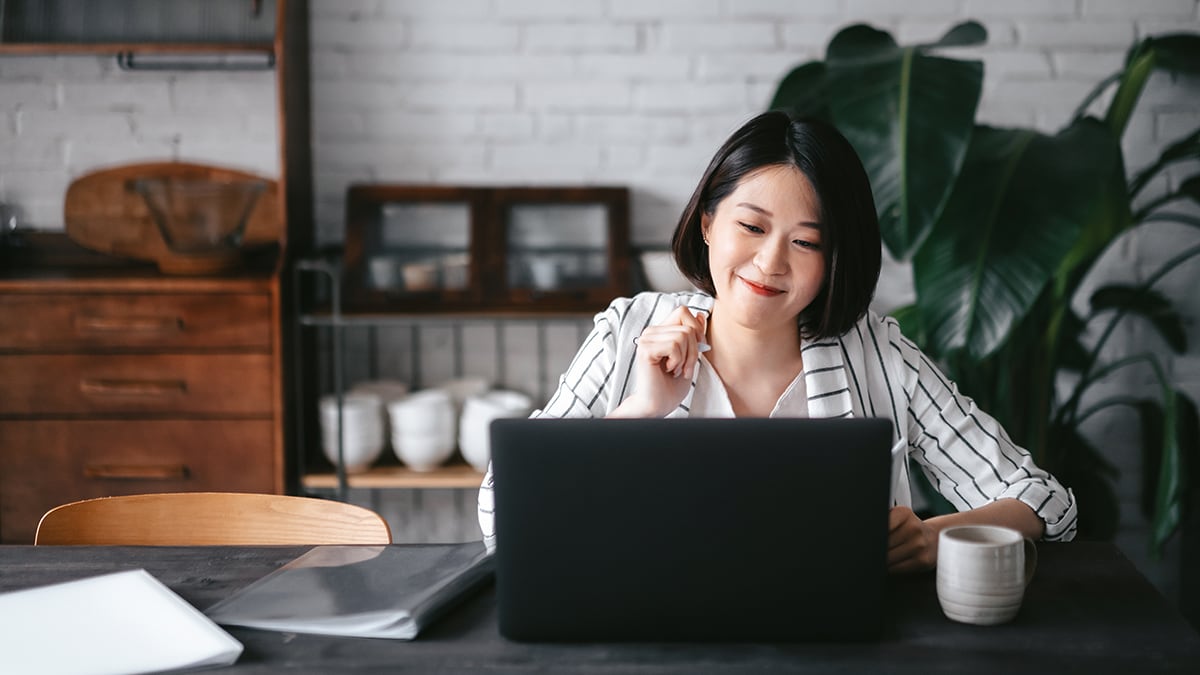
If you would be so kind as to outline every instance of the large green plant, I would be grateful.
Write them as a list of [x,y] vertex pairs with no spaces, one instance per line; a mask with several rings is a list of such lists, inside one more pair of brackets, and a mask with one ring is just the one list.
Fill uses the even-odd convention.
[[[831,40],[824,60],[801,64],[782,80],[770,107],[828,119],[844,133],[862,157],[874,188],[884,242],[893,257],[911,262],[917,302],[895,313],[904,327],[984,409],[995,415],[1036,460],[1074,490],[1080,505],[1080,535],[1097,538],[1112,537],[1118,520],[1114,467],[1079,431],[1090,416],[1113,406],[1130,406],[1140,414],[1147,481],[1144,504],[1152,522],[1152,544],[1157,552],[1180,525],[1188,486],[1200,484],[1188,474],[1200,467],[1196,405],[1170,381],[1153,351],[1100,358],[1117,324],[1130,316],[1145,319],[1177,353],[1187,349],[1181,316],[1154,286],[1165,274],[1200,254],[1200,245],[1185,249],[1137,284],[1111,283],[1092,294],[1088,313],[1078,316],[1071,304],[1103,252],[1130,232],[1166,220],[1200,227],[1200,219],[1166,210],[1180,200],[1200,201],[1200,174],[1179,182],[1177,189],[1134,211],[1132,202],[1155,177],[1181,160],[1200,158],[1200,130],[1171,144],[1158,160],[1128,181],[1120,141],[1147,79],[1154,70],[1200,72],[1200,35],[1185,34],[1143,39],[1130,50],[1124,68],[1097,85],[1067,126],[1053,136],[1021,128],[997,128],[974,123],[985,71],[981,62],[937,55],[940,48],[980,45],[987,35],[980,24],[966,21],[934,43],[900,47],[888,33],[861,24],[844,28]],[[1121,368],[1147,363],[1160,385],[1156,397],[1111,397],[1083,407],[1088,389]],[[1103,120],[1086,114],[1098,99],[1115,88]],[[1068,395],[1055,397],[1056,384],[1071,382]]]

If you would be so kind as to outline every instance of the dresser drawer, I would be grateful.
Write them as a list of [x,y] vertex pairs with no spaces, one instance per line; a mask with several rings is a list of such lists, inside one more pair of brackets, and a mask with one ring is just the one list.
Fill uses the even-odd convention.
[[267,349],[271,347],[271,316],[269,295],[261,293],[128,294],[14,293],[0,295],[0,350],[41,352],[78,350],[218,348]]
[[156,421],[0,421],[0,543],[31,543],[41,514],[53,507],[74,500],[124,494],[188,491],[280,492],[282,488],[274,479],[283,473],[274,452],[273,423],[268,420]]
[[266,354],[150,354],[142,355],[10,354],[0,356],[0,415],[23,415],[44,417],[67,415],[121,414],[269,415],[274,413],[271,358]]

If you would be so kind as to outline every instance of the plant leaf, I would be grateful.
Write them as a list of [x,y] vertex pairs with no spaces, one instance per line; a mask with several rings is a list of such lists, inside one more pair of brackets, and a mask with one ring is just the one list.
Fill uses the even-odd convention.
[[1140,504],[1142,515],[1148,520],[1152,520],[1155,512],[1162,461],[1164,442],[1164,410],[1157,400],[1144,399],[1138,401],[1135,407],[1140,419],[1140,425],[1142,457],[1142,474]]
[[827,72],[832,120],[861,156],[873,189],[883,240],[895,259],[906,259],[924,240],[945,204],[965,156],[982,87],[983,63],[930,56],[915,47],[897,48],[886,33],[870,32],[840,33],[830,46]]
[[[1200,35],[1193,33],[1174,33],[1147,37],[1140,46],[1141,50],[1154,50],[1157,67],[1167,71],[1194,74],[1200,74]],[[1127,55],[1126,64],[1131,63],[1140,48],[1136,44]]]
[[1152,554],[1158,556],[1180,525],[1187,495],[1190,479],[1187,461],[1200,455],[1200,424],[1195,403],[1181,391],[1172,389],[1168,391],[1167,399],[1164,403],[1163,438],[1161,461],[1157,484],[1154,516],[1151,524],[1152,538]]
[[1138,222],[1143,222],[1152,214],[1156,212],[1165,205],[1183,198],[1200,204],[1200,174],[1184,180],[1176,191],[1162,195],[1146,203],[1133,215],[1133,219]]
[[829,112],[828,89],[825,64],[820,61],[813,61],[801,65],[789,72],[780,83],[770,105],[770,110],[785,110],[802,117],[814,117],[827,121],[831,121]]
[[1082,372],[1089,362],[1089,350],[1082,344],[1081,339],[1086,328],[1086,323],[1074,312],[1068,309],[1063,315],[1060,330],[1060,338],[1061,342],[1059,350],[1057,368],[1065,371]]
[[1185,197],[1195,202],[1200,203],[1200,174],[1196,174],[1184,180],[1175,194],[1180,197]]
[[1130,197],[1137,195],[1154,176],[1169,164],[1186,159],[1193,159],[1200,158],[1200,128],[1190,135],[1172,144],[1166,148],[1155,162],[1136,174],[1129,184]]
[[956,47],[981,45],[986,42],[988,35],[985,27],[974,21],[965,21],[951,28],[937,42],[921,45],[922,48]]
[[1151,48],[1135,54],[1118,81],[1118,86],[1105,117],[1105,121],[1116,137],[1122,136],[1127,126],[1128,121],[1146,83],[1155,66],[1155,54]]
[[1123,157],[1118,138],[1105,128],[1094,121],[1082,120],[1074,124],[1089,124],[1098,126],[1107,133],[1096,133],[1092,150],[1099,171],[1107,171],[1101,177],[1087,214],[1081,221],[1083,225],[1078,240],[1064,259],[1055,276],[1055,295],[1057,302],[1068,303],[1075,295],[1079,285],[1092,266],[1096,258],[1106,250],[1116,238],[1133,224],[1134,218],[1131,209],[1131,198],[1123,188],[1126,178]]
[[866,24],[854,24],[843,29],[836,34],[827,47],[826,54],[826,62],[843,61],[848,62],[881,59],[890,59],[898,49],[898,45],[889,33],[872,27]]
[[1119,519],[1119,502],[1112,484],[1118,471],[1074,428],[1056,427],[1051,431],[1051,443],[1054,453],[1043,468],[1052,473],[1065,486],[1072,490],[1080,507],[1077,535],[1080,539],[1096,540],[1110,540],[1115,536]]
[[904,335],[918,344],[924,343],[925,330],[921,322],[921,316],[918,309],[915,304],[911,304],[892,310],[889,315],[896,320],[900,326],[901,330]]
[[1118,88],[1109,107],[1105,120],[1116,136],[1122,136],[1147,80],[1154,70],[1164,70],[1169,72],[1200,73],[1200,35],[1180,33],[1146,38],[1133,46],[1127,54],[1125,68],[1120,78]]
[[1149,321],[1168,344],[1177,353],[1184,353],[1187,348],[1187,337],[1182,318],[1176,311],[1171,301],[1154,289],[1120,284],[1111,284],[1098,289],[1092,296],[1090,302],[1093,311],[1118,310],[1137,315]]
[[986,357],[1002,345],[1015,325],[1021,321],[1071,249],[1092,209],[1110,165],[1110,134],[1097,120],[1083,119],[1052,138],[1029,131],[979,127],[974,134],[963,169],[947,207],[928,240],[913,259],[914,281],[924,324],[929,331],[929,345],[936,355],[964,348],[975,358]]

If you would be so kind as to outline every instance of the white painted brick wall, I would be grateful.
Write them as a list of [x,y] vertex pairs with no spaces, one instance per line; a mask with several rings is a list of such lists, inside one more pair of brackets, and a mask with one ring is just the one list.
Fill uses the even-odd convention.
[[274,73],[125,72],[117,68],[112,58],[89,56],[0,56],[0,168],[0,202],[15,204],[24,224],[42,229],[61,230],[64,192],[74,178],[103,166],[139,161],[177,160],[207,162],[260,173],[274,178],[278,173]]
[[[1050,134],[1066,121],[1086,91],[1120,65],[1133,39],[1161,32],[1200,29],[1198,0],[559,0],[311,0],[314,198],[320,242],[342,239],[345,187],[354,181],[506,184],[615,182],[632,188],[632,237],[637,246],[662,246],[713,150],[736,126],[765,106],[779,79],[794,65],[820,56],[839,27],[862,21],[890,30],[903,42],[934,39],[965,18],[979,19],[990,33],[987,45],[950,52],[986,63],[986,81],[979,119],[990,124],[1032,126]],[[103,57],[0,57],[0,201],[18,203],[32,225],[60,229],[62,192],[72,178],[99,165],[138,158],[210,159],[276,175],[273,74],[124,73]],[[1154,77],[1123,142],[1131,171],[1153,160],[1165,144],[1200,125],[1200,82]],[[1124,241],[1106,256],[1101,276],[1140,275],[1198,237],[1192,229]],[[371,502],[399,515],[414,505],[449,510],[470,537],[470,499],[418,498],[402,491]],[[1164,288],[1186,299],[1188,336],[1200,344],[1200,309],[1190,292],[1200,281],[1196,266],[1164,280]],[[1121,465],[1136,468],[1137,460],[1119,452],[1125,421],[1109,419],[1089,428]],[[888,308],[911,297],[904,266],[888,264],[879,304]],[[1172,374],[1200,399],[1200,355],[1167,358]],[[402,346],[381,337],[377,364],[404,362]],[[1107,385],[1114,392],[1145,386],[1145,373],[1132,373]],[[1187,176],[1181,168],[1147,188],[1146,200]],[[550,348],[568,359],[578,335],[555,335]],[[1129,534],[1130,556],[1144,561],[1144,538]],[[1130,329],[1115,350],[1141,344],[1146,336]],[[1122,495],[1129,501],[1139,478],[1133,471],[1122,481]],[[447,533],[435,515],[421,514],[438,537]],[[523,355],[514,351],[507,370],[521,371]]]

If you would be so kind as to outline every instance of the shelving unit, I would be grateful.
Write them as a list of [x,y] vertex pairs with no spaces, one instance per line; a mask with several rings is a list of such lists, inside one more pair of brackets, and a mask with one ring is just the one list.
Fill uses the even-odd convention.
[[[310,414],[317,392],[337,396],[338,458],[345,456],[342,435],[344,396],[347,389],[346,332],[351,329],[409,329],[410,387],[422,386],[422,332],[429,327],[449,327],[443,343],[428,345],[431,352],[453,352],[455,377],[465,375],[463,336],[470,326],[478,334],[494,328],[493,364],[496,368],[493,384],[514,389],[505,376],[503,363],[514,354],[520,357],[513,382],[527,382],[532,373],[539,385],[527,391],[538,405],[550,394],[546,382],[568,364],[549,365],[548,326],[564,322],[578,328],[615,297],[629,294],[632,287],[629,241],[629,190],[619,186],[466,186],[355,183],[347,189],[345,248],[334,258],[307,258],[294,263],[296,344],[309,346],[297,351],[294,371],[301,374],[296,392],[299,484],[301,490],[334,490],[345,500],[348,488],[470,488],[480,485],[483,476],[458,458],[432,472],[419,473],[387,462],[361,473],[346,475],[339,460],[333,468],[303,442],[318,435]],[[316,380],[313,360],[303,358],[319,352],[313,331],[326,331],[333,378],[323,386],[303,388]],[[519,344],[505,344],[505,333],[513,323],[532,325]],[[327,468],[312,473],[305,464],[314,458]],[[587,332],[572,335],[571,354]],[[480,368],[478,343],[470,355]],[[320,309],[302,307],[302,297]]]
[[[393,489],[478,488],[482,481],[484,475],[465,463],[453,462],[430,472],[417,472],[402,466],[386,466],[376,467],[365,473],[349,475],[346,479],[346,486],[350,488]],[[303,477],[303,486],[310,490],[342,490],[337,473],[310,473]]]
[[[149,491],[226,490],[284,493],[288,488],[287,391],[285,364],[290,347],[283,308],[290,305],[289,258],[311,247],[311,167],[308,112],[308,6],[306,0],[188,0],[150,5],[130,0],[0,0],[0,57],[115,55],[121,68],[146,67],[184,71],[202,68],[241,69],[248,53],[255,68],[272,69],[281,160],[267,251],[250,255],[244,270],[217,276],[176,276],[83,249],[62,235],[30,236],[30,251],[12,251],[14,259],[0,262],[0,304],[10,304],[8,315],[15,321],[3,349],[14,372],[38,384],[0,398],[8,404],[0,424],[0,542],[29,543],[41,512],[74,499]],[[31,343],[19,336],[30,336],[34,314],[45,335]]]
[[[316,309],[300,307],[301,292],[296,294],[294,340],[299,345],[304,331],[321,330],[329,332],[332,372],[331,393],[339,398],[339,410],[347,388],[346,375],[347,370],[344,332],[350,328],[451,326],[457,328],[473,324],[531,324],[540,328],[546,321],[589,321],[595,312],[589,310],[570,313],[556,312],[550,316],[538,313],[532,309],[446,313],[352,313],[344,311],[342,297],[343,265],[339,258],[315,258],[295,261],[293,282],[297,288],[303,287],[307,276],[323,280],[328,290],[328,303]],[[467,464],[457,455],[448,463],[430,472],[416,472],[387,457],[365,472],[346,474],[339,465],[331,468],[326,465],[311,468],[309,458],[318,454],[305,445],[305,440],[314,437],[303,428],[306,416],[303,412],[295,417],[299,428],[295,429],[300,489],[311,492],[334,492],[339,499],[346,499],[349,488],[384,489],[462,489],[479,487],[484,475]],[[535,350],[539,355],[539,378],[544,379],[550,368],[545,357],[544,331],[538,329]],[[313,391],[306,391],[302,379],[297,379],[296,399],[304,406],[316,398]],[[303,368],[304,355],[297,351],[294,355],[296,373]],[[498,345],[496,351],[503,351],[503,345]],[[419,362],[419,352],[412,357]],[[344,449],[338,447],[339,458]],[[337,433],[340,444],[343,434]],[[541,397],[547,392],[535,392]]]
[[272,0],[197,0],[160,3],[150,11],[145,5],[123,0],[9,0],[0,3],[0,54],[181,54],[256,53],[274,57],[277,18],[282,15],[282,4]]

